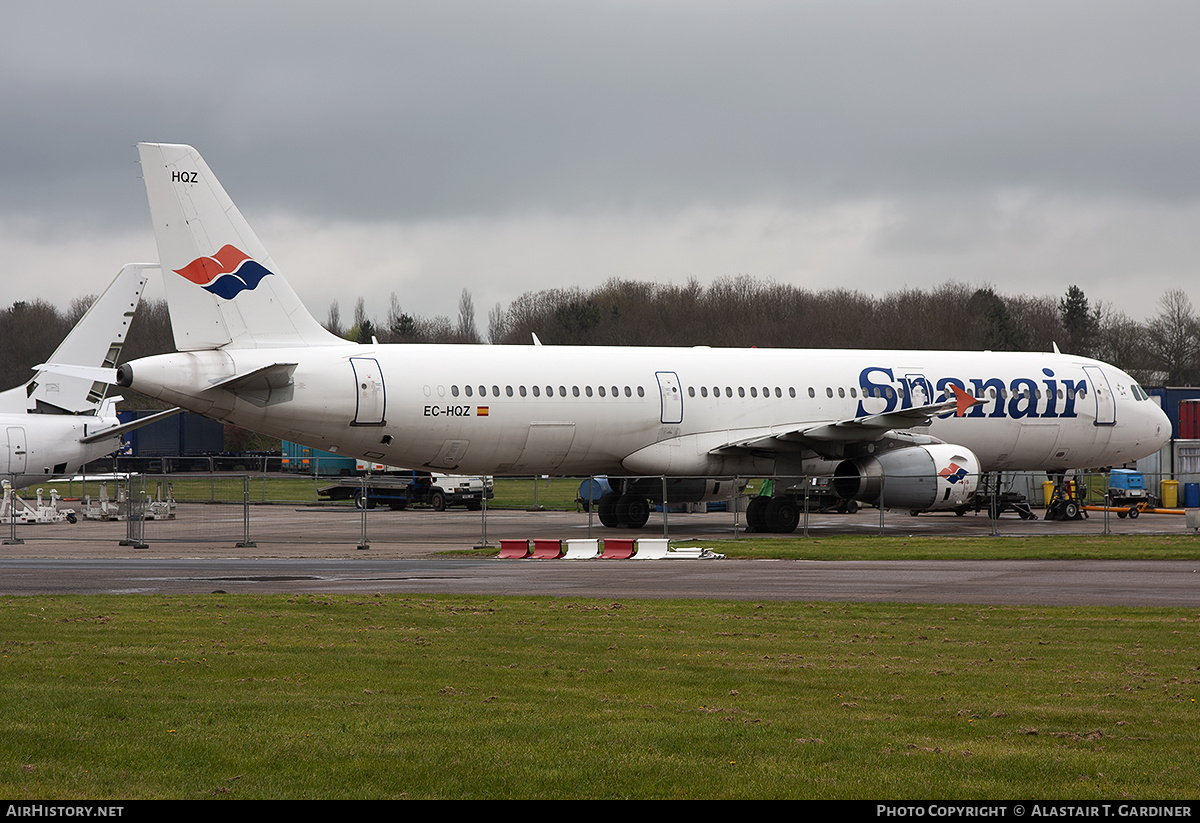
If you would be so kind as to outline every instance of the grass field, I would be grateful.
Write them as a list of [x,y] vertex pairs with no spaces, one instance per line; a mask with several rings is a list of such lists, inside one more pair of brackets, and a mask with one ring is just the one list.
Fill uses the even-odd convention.
[[753,535],[722,541],[677,541],[672,546],[708,545],[730,558],[797,560],[1035,560],[1200,560],[1200,537],[1191,534],[1099,535],[1066,535],[1010,536],[997,538],[834,535],[817,538],[782,536],[764,538]]
[[688,798],[1184,799],[1197,797],[1200,614],[1186,610],[755,603],[418,596],[204,596],[0,597],[0,794],[11,799],[208,798]]

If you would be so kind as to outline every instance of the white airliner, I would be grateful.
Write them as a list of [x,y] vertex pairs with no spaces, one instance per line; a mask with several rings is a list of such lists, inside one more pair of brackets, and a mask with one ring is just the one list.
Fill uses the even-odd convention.
[[[1104,466],[1131,461],[1159,449],[1171,434],[1167,417],[1130,376],[1103,362],[1057,353],[1032,353],[531,346],[357,345],[331,335],[309,314],[198,152],[186,145],[138,144],[178,353],[138,359],[118,369],[119,384],[229,423],[322,449],[393,465],[469,474],[520,475],[541,474],[639,476],[598,506],[608,525],[645,525],[648,499],[667,484],[669,500],[686,499],[687,478],[749,476],[805,477],[835,475],[834,488],[844,498],[915,510],[960,509],[968,504],[982,472]],[[781,492],[746,516],[767,530],[790,531],[799,519],[795,499]]]
[[121,433],[151,421],[121,426],[113,407],[120,397],[105,397],[108,388],[103,379],[115,382],[115,367],[150,270],[157,269],[157,264],[127,264],[58,347],[49,361],[56,366],[40,365],[34,377],[24,385],[0,393],[0,477],[18,488],[45,480],[51,476],[77,472],[84,464],[114,451],[119,446]]

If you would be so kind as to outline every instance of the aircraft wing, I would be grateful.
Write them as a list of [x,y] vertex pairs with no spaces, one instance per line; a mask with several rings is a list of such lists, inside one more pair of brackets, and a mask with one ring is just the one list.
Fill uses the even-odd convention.
[[933,416],[954,410],[957,416],[962,416],[969,407],[981,402],[956,386],[950,385],[952,398],[943,402],[838,421],[810,423],[782,430],[778,428],[719,446],[710,452],[715,453],[731,450],[747,449],[752,450],[787,451],[820,444],[875,441],[881,439],[890,432],[928,424]]
[[111,427],[88,435],[79,439],[80,443],[87,444],[108,439],[145,426],[181,412],[180,408],[176,407],[159,413],[135,420],[131,422]]

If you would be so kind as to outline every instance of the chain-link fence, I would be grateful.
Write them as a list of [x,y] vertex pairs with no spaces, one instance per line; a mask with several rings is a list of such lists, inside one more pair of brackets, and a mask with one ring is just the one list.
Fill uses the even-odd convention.
[[[487,479],[491,496],[481,499],[409,495],[407,481],[395,478],[305,475],[192,473],[169,475],[138,474],[54,480],[5,495],[0,516],[5,543],[49,539],[117,541],[134,547],[166,542],[212,543],[247,549],[258,543],[335,544],[369,547],[372,542],[465,546],[497,545],[501,539],[639,537],[722,539],[790,535],[915,533],[1017,535],[1056,534],[1067,523],[1074,534],[1185,533],[1200,516],[1200,484],[1154,475],[1118,471],[1072,474],[1055,478],[1033,473],[942,476],[882,476],[857,499],[847,499],[847,489],[859,480],[834,477],[685,478],[595,478],[541,477]],[[973,491],[957,497],[959,483]]]

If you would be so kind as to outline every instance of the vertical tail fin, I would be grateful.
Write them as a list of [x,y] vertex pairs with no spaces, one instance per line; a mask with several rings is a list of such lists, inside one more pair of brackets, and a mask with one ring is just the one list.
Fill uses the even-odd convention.
[[148,197],[176,345],[180,352],[221,348],[256,348],[345,344],[343,340],[329,333],[310,315],[199,153],[187,145],[139,143],[138,148]]
[[[134,312],[140,300],[149,272],[158,268],[157,264],[126,264],[115,279],[66,336],[47,362],[59,365],[114,369],[125,341]],[[105,396],[108,386],[88,376],[43,367],[25,387],[26,408],[45,412],[78,414],[95,411]]]

